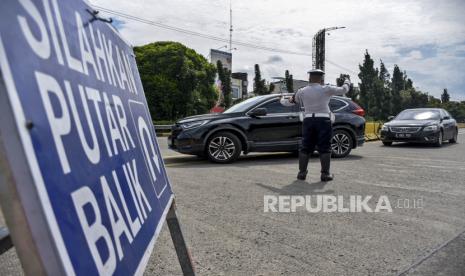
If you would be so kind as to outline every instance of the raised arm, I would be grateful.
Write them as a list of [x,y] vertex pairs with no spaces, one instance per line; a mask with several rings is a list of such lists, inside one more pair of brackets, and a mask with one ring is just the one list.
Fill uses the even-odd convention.
[[294,96],[290,97],[281,97],[280,102],[283,106],[291,106],[295,105],[295,103]]
[[334,86],[326,86],[325,90],[325,94],[326,93],[332,96],[339,95],[337,96],[342,96],[349,92],[350,88],[350,82],[349,80],[345,80],[344,84],[340,87]]
[[288,97],[281,97],[280,103],[285,106],[292,106],[296,104],[300,104],[300,90],[293,95],[294,96]]

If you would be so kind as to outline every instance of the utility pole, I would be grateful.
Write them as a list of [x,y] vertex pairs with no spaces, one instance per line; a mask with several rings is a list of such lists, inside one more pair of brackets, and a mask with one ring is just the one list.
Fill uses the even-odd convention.
[[315,35],[313,39],[312,48],[312,68],[315,69],[320,69],[324,71],[325,69],[325,40],[326,32],[329,31],[346,28],[344,27],[332,27],[328,28],[325,28],[318,31]]
[[229,50],[231,54],[233,49],[232,46],[232,35],[233,31],[232,18],[232,0],[230,0],[230,27],[229,32],[230,30],[229,45]]

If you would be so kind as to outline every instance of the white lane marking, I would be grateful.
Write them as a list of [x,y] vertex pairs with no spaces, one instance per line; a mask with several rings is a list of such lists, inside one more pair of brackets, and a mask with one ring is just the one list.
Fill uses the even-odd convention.
[[393,156],[373,155],[364,155],[364,157],[371,158],[391,159],[407,160],[416,161],[420,161],[436,163],[441,163],[446,162],[459,164],[463,165],[463,161],[444,160],[436,159],[431,159],[417,158],[405,157]]
[[461,170],[465,170],[465,168],[462,166],[451,165],[445,166],[434,165],[424,164],[393,164],[385,163],[381,163],[379,164],[375,164],[380,167],[384,167],[393,169],[400,170],[407,168],[407,172],[408,170],[408,166],[410,166],[422,168],[430,168],[448,170],[452,171]]
[[428,189],[417,187],[400,186],[396,186],[390,185],[392,183],[381,182],[377,181],[377,183],[360,180],[354,180],[354,182],[363,185],[379,187],[384,188],[401,190],[414,191],[430,193],[438,193],[456,197],[465,195],[465,193],[461,191],[457,191],[451,192],[447,191],[443,191],[436,189]]
[[459,170],[465,170],[465,168],[464,167],[452,166],[443,166],[433,165],[415,164],[410,164],[410,166],[419,167],[431,168],[438,169],[442,169],[454,171]]

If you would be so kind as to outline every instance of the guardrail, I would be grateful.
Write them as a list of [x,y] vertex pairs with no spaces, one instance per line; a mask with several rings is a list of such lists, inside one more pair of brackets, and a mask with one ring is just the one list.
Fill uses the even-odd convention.
[[172,126],[173,125],[154,125],[156,131],[157,130],[171,130]]
[[157,137],[163,137],[168,136],[171,132],[172,125],[154,125]]

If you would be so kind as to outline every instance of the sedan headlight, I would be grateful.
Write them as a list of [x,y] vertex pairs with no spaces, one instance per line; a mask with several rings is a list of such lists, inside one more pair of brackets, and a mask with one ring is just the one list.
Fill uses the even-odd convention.
[[438,126],[436,125],[432,125],[424,127],[423,131],[436,131],[438,130]]
[[182,123],[181,126],[184,129],[190,129],[194,128],[199,127],[207,123],[208,122],[210,121],[208,120],[202,120],[200,121],[195,121],[186,123]]
[[389,131],[389,127],[385,125],[383,125],[381,129],[381,131]]

